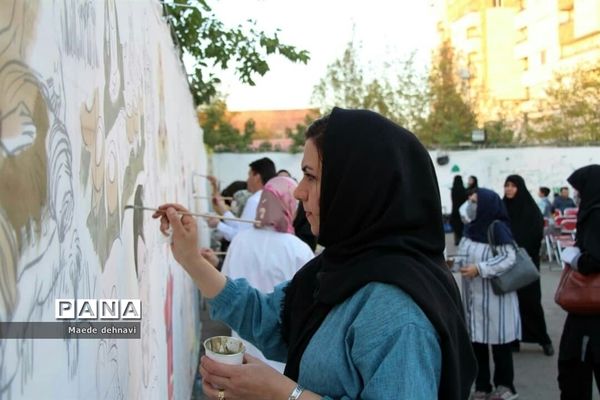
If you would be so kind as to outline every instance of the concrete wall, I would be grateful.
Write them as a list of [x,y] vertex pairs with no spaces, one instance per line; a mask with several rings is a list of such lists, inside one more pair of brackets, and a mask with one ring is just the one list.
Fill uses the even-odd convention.
[[[476,175],[481,186],[490,188],[503,195],[503,182],[507,176],[514,173],[522,175],[535,199],[538,186],[558,187],[567,185],[566,179],[576,168],[593,163],[600,163],[600,147],[575,147],[565,148],[543,147],[529,147],[514,149],[491,149],[443,152],[433,151],[429,153],[434,163],[439,183],[442,205],[448,213],[451,209],[450,190],[453,178],[457,173],[452,172],[452,167],[457,166],[465,184],[469,175]],[[222,180],[222,187],[237,179],[246,180],[249,162],[264,156],[270,157],[275,163],[277,169],[287,169],[299,180],[302,175],[300,168],[302,154],[269,153],[236,154],[230,153],[216,153],[211,156],[212,169],[215,175]],[[439,155],[449,155],[449,164],[442,166],[436,164]],[[358,181],[357,188],[361,187]]]
[[198,295],[191,281],[173,259],[148,212],[123,211],[126,204],[153,206],[168,200],[192,205],[192,171],[206,172],[206,156],[187,83],[158,1],[37,1],[7,0],[0,2],[0,206],[0,321],[54,321],[54,300],[58,298],[140,298],[142,303],[141,339],[32,340],[28,339],[0,340],[0,398],[22,399],[189,399],[196,370],[199,345]]

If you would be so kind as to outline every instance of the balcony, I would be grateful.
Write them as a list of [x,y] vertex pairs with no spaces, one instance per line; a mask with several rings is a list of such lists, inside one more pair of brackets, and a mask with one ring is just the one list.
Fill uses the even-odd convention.
[[561,45],[564,45],[570,43],[574,40],[574,24],[573,20],[570,20],[566,22],[559,25],[559,40]]
[[560,11],[568,11],[573,10],[574,6],[574,0],[558,0],[558,6]]

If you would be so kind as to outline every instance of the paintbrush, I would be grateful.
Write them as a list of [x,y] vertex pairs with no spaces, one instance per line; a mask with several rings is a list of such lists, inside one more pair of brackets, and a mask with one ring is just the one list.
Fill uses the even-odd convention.
[[233,197],[225,196],[209,196],[193,195],[193,198],[204,199],[213,199],[213,197],[219,197],[224,200],[233,200]]
[[[249,220],[231,217],[227,217],[218,215],[197,213],[186,212],[176,211],[180,215],[188,215],[197,217],[208,218],[215,218],[223,220],[227,220],[240,222],[257,224],[260,221],[253,220]],[[126,205],[124,208],[125,210],[130,209],[144,210],[149,211],[153,211],[165,214],[166,210],[160,210],[156,208],[147,207],[135,205]]]

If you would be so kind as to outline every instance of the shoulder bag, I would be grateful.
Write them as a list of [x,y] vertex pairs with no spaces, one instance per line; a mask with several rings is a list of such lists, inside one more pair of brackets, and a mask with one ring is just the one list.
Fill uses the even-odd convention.
[[[518,290],[539,279],[540,275],[535,265],[524,248],[518,247],[517,243],[513,240],[512,244],[515,250],[516,256],[515,262],[513,266],[502,274],[491,279],[492,288],[495,294],[499,295]],[[494,226],[499,221],[495,221],[488,227],[488,242],[491,247],[493,256],[496,256],[494,233]]]
[[600,314],[600,273],[594,273],[585,275],[573,269],[567,264],[566,264],[562,272],[561,278],[555,294],[555,302],[565,310],[570,313],[587,315],[592,314]]

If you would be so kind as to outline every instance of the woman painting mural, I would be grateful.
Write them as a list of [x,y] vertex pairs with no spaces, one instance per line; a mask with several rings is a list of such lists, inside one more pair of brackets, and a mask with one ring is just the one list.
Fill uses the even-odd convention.
[[200,365],[205,394],[212,399],[369,399],[467,399],[475,374],[476,366],[464,320],[458,289],[443,260],[444,238],[438,184],[429,155],[414,135],[373,112],[335,108],[330,115],[314,122],[307,130],[302,168],[304,175],[295,192],[296,198],[302,202],[312,230],[325,250],[296,273],[293,279],[276,287],[273,293],[264,294],[249,286],[246,280],[228,280],[200,256],[196,223],[192,217],[176,214],[186,209],[176,204],[164,204],[154,216],[161,219],[161,231],[173,228],[172,252],[210,302],[213,318],[222,320],[264,352],[267,357],[287,362],[283,375],[247,354],[244,364],[235,366],[221,364],[204,357]]

